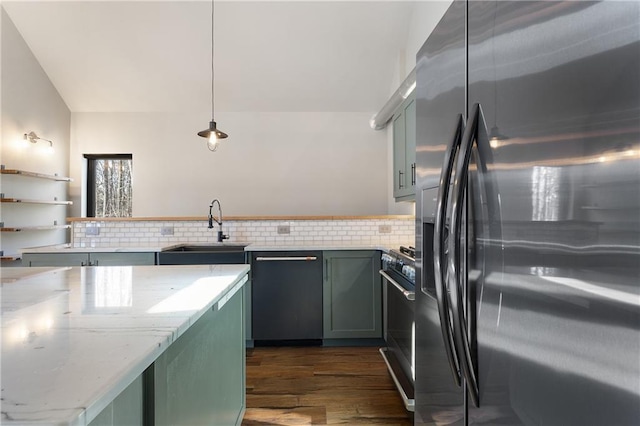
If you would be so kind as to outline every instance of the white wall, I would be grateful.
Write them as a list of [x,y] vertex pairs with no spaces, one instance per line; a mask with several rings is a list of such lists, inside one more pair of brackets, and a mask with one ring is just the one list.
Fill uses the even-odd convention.
[[[19,169],[47,174],[69,175],[69,147],[70,111],[31,52],[3,8],[1,14],[1,139],[0,162],[9,169]],[[63,225],[69,213],[66,206],[3,203],[1,218],[7,227],[35,225],[51,225],[56,221]],[[2,175],[2,191],[7,197],[34,199],[68,199],[67,183],[24,177]],[[48,231],[2,232],[2,249],[6,255],[15,255],[18,248],[67,242],[68,231]],[[48,144],[43,142],[32,144],[23,140],[23,134],[34,130],[41,137],[52,140],[54,151],[49,156],[44,149]]]
[[[82,154],[117,153],[133,153],[133,215],[138,217],[171,216],[202,216],[207,214],[209,203],[215,198],[221,199],[224,215],[374,215],[387,213],[387,150],[385,133],[372,131],[367,123],[372,113],[220,113],[215,116],[219,128],[230,135],[222,142],[217,152],[208,152],[204,138],[197,137],[196,132],[207,127],[210,117],[195,114],[151,113],[72,113],[71,176],[77,179],[72,188],[72,200],[79,201],[81,197]],[[80,202],[76,202],[73,216],[80,216]]]
[[[72,174],[80,183],[82,174],[80,159],[83,153],[105,153],[130,152],[134,154],[134,216],[183,215],[200,215],[214,196],[222,199],[227,213],[242,215],[266,214],[413,214],[416,206],[410,202],[394,202],[392,187],[393,152],[391,125],[384,131],[373,131],[366,125],[373,113],[292,113],[216,114],[217,125],[231,136],[216,153],[209,153],[193,133],[206,127],[209,117],[191,115],[74,113],[72,119]],[[405,49],[398,52],[395,77],[389,86],[389,94],[393,93],[415,65],[415,55],[452,1],[425,1],[415,3]],[[80,201],[82,190],[78,182],[73,188],[73,200]],[[73,215],[80,216],[79,201]]]
[[441,1],[430,1],[420,1],[416,2],[414,11],[411,22],[409,26],[409,34],[407,39],[405,60],[406,62],[406,75],[416,66],[416,56],[419,50],[451,4],[453,0]]
[[[375,111],[363,113],[219,113],[216,117],[219,127],[231,135],[215,154],[207,151],[203,141],[194,133],[206,127],[210,117],[195,114],[129,113],[75,113],[71,115],[71,148],[69,157],[65,155],[69,138],[68,110],[11,23],[11,29],[3,32],[3,58],[12,53],[11,49],[23,51],[25,66],[14,60],[12,67],[3,66],[2,162],[10,167],[26,167],[25,163],[39,171],[71,175],[76,181],[71,184],[69,196],[75,203],[70,214],[77,217],[82,214],[83,153],[132,153],[134,157],[134,216],[173,216],[204,215],[212,198],[221,198],[227,215],[324,215],[411,214],[414,210],[413,203],[395,203],[392,196],[392,129],[375,132],[368,127],[368,121]],[[396,77],[390,85],[390,95],[415,65],[415,54],[451,2],[416,2],[405,51],[399,52]],[[21,136],[28,128],[55,142],[56,155],[47,159],[8,150],[7,142]],[[14,48],[5,49],[5,37]],[[9,21],[3,11],[3,21]]]

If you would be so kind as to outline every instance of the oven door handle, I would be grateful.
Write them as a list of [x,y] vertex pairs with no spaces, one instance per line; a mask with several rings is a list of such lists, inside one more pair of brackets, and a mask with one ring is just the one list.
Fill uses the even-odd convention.
[[407,300],[414,301],[415,299],[415,292],[407,290],[403,287],[397,282],[389,275],[383,270],[380,270],[379,273],[397,289],[402,293]]

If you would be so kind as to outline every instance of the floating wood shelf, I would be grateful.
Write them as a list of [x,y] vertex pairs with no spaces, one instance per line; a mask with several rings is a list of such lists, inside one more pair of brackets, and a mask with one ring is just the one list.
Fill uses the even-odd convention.
[[14,232],[31,231],[46,230],[69,229],[71,228],[71,225],[51,225],[49,226],[35,226],[13,227],[1,227],[0,232]]
[[19,255],[8,255],[4,256],[0,256],[0,260],[11,261],[13,261],[21,259],[21,256]]
[[8,203],[43,204],[66,205],[72,205],[73,203],[72,201],[60,200],[42,200],[28,199],[6,198],[0,198],[0,202],[4,203]]
[[[0,256],[4,262],[15,261],[21,259],[21,255],[16,253],[21,245],[25,243],[25,238],[35,238],[36,236],[44,242],[54,236],[59,237],[58,230],[66,230],[71,228],[71,224],[64,224],[65,220],[39,220],[34,224],[27,224],[20,226],[15,223],[25,222],[14,217],[30,211],[35,214],[36,210],[40,214],[45,207],[29,207],[39,205],[50,206],[54,205],[63,206],[71,206],[74,202],[57,198],[67,198],[68,196],[49,191],[50,185],[59,185],[52,183],[48,184],[44,181],[62,182],[66,184],[73,181],[72,178],[55,174],[42,173],[19,169],[9,169],[4,164],[0,164],[0,172],[6,185],[13,186],[13,189],[5,188],[0,192],[0,203],[8,208],[11,213],[1,219],[8,219],[10,226],[5,226],[4,222],[0,219],[0,233],[6,236],[7,243],[3,242],[0,248]],[[10,208],[4,204],[26,204],[26,206]],[[6,189],[16,197],[7,196]],[[48,209],[52,207],[46,207],[47,211],[53,215],[54,211]],[[38,225],[37,222],[44,223],[49,223],[52,225]],[[16,186],[18,182],[27,187]],[[15,178],[9,178],[10,175],[19,176]],[[14,232],[14,236],[6,235]],[[41,234],[33,234],[30,232],[36,232]],[[41,188],[36,192],[37,188]]]
[[19,175],[24,176],[50,180],[71,182],[73,179],[69,177],[60,176],[56,175],[52,175],[15,169],[6,169],[3,167],[0,171],[1,174],[15,175]]

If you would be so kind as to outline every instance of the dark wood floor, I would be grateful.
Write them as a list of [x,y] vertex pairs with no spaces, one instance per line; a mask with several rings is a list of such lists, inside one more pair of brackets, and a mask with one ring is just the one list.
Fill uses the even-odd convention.
[[338,348],[318,347],[270,347],[247,349],[247,409],[242,425],[321,425],[336,424],[359,425],[389,425],[408,426],[412,424],[377,348],[373,347]]

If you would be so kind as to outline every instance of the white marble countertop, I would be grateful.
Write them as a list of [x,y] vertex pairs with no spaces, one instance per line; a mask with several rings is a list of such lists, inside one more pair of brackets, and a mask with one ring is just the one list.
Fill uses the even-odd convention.
[[320,241],[316,242],[288,242],[266,243],[253,243],[245,247],[245,251],[301,251],[305,250],[312,251],[339,250],[378,250],[386,252],[390,249],[380,244],[362,242],[342,241]]
[[64,268],[3,268],[1,282],[2,347],[1,352],[2,394],[2,424],[84,425],[88,423],[137,377],[174,341],[181,335],[213,304],[223,304],[247,281],[248,265],[190,265],[185,266],[70,267]]
[[153,246],[130,246],[108,247],[73,247],[69,244],[64,245],[46,246],[20,249],[20,254],[31,253],[100,253],[107,252],[105,253],[126,252],[158,252],[174,246],[176,245],[166,246],[157,245]]
[[60,246],[48,247],[26,248],[21,250],[22,253],[83,253],[87,252],[91,253],[96,252],[159,252],[168,250],[181,245],[220,246],[232,246],[245,245],[244,251],[274,251],[327,250],[375,250],[388,251],[391,247],[385,246],[381,244],[366,242],[340,241],[327,241],[309,242],[302,241],[298,242],[274,242],[264,243],[236,242],[214,243],[192,243],[186,242],[160,246],[148,246],[142,247],[138,246],[130,247],[125,246],[113,247],[80,247]]

